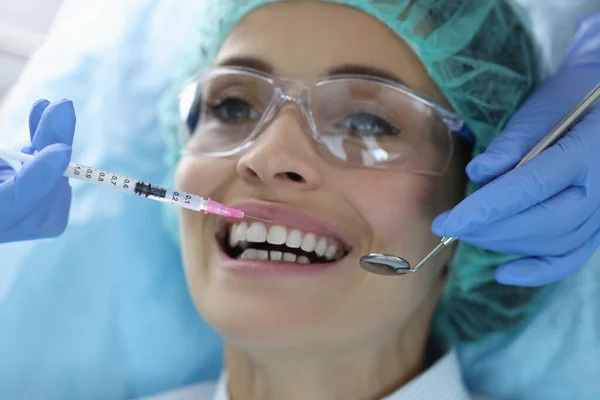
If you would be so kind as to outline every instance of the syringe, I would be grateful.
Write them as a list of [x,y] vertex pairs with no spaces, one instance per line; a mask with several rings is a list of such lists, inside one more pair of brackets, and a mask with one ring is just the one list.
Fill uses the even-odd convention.
[[[63,175],[70,178],[107,187],[113,189],[169,204],[196,211],[203,211],[207,214],[214,214],[238,219],[249,218],[267,222],[271,222],[259,218],[248,216],[242,211],[196,195],[150,183],[80,164],[70,163]],[[34,156],[9,149],[0,148],[0,157],[23,162],[28,162],[34,159]]]

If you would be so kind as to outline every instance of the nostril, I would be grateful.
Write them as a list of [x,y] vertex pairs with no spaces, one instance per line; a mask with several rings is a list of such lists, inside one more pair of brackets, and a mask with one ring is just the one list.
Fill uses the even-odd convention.
[[258,176],[258,174],[253,169],[249,168],[247,168],[246,171],[246,175],[249,177],[254,178]]
[[303,182],[304,180],[304,178],[300,175],[296,173],[292,172],[286,172],[287,177],[293,181],[296,182]]
[[283,173],[279,173],[274,176],[277,178],[283,180],[290,180],[294,182],[298,182],[302,183],[306,181],[305,180],[300,174],[293,172],[285,172]]

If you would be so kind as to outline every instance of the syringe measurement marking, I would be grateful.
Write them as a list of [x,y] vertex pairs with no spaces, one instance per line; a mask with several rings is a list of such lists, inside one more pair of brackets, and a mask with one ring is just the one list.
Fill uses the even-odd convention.
[[160,201],[179,204],[183,207],[198,211],[200,208],[197,204],[201,202],[201,198],[187,193],[169,189],[162,186],[150,184],[142,181],[138,181],[135,186],[135,190],[134,194],[141,196],[150,197]]
[[132,180],[126,177],[120,175],[107,172],[94,168],[79,164],[75,164],[75,167],[70,167],[73,177],[80,180],[107,186],[123,191],[140,196],[151,197],[159,201],[172,202],[176,203],[185,208],[189,208],[195,210],[199,209],[198,204],[201,200],[200,196],[195,196],[188,193],[169,189],[159,185],[152,184],[142,181]]
[[109,186],[112,184],[113,187],[119,188],[129,192],[131,189],[131,180],[125,177],[115,174],[108,173],[101,170],[88,167],[80,164],[76,164],[73,173],[78,179],[85,181],[96,181],[100,184]]

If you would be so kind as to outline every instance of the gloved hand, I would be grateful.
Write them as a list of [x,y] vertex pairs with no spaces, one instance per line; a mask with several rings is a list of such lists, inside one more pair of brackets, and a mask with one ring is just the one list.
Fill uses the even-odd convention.
[[600,102],[558,142],[522,166],[507,173],[544,136],[590,91],[600,82],[600,13],[580,21],[575,42],[557,74],[542,85],[514,116],[503,133],[489,146],[486,152],[472,160],[467,167],[467,173],[471,180],[485,186],[469,196],[451,211],[441,215],[433,222],[433,231],[440,236],[457,236],[461,240],[482,248],[501,252],[529,256],[500,265],[496,272],[496,280],[502,283],[523,286],[538,286],[557,281],[579,270],[589,259],[600,245]]
[[29,124],[31,145],[22,151],[28,154],[38,151],[33,161],[26,163],[17,173],[0,158],[0,243],[54,237],[60,235],[66,228],[71,201],[71,190],[67,178],[62,176],[70,161],[76,119],[72,102],[62,101],[51,104],[47,101],[41,100],[34,105],[30,113]]

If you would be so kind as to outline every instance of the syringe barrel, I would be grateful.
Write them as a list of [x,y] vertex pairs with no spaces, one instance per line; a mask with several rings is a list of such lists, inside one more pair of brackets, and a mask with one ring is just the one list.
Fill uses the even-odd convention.
[[86,182],[104,186],[109,188],[158,201],[197,211],[203,210],[205,200],[198,196],[146,182],[83,165],[71,163],[68,167],[64,174],[66,177]]
[[[199,196],[173,189],[153,184],[80,164],[70,163],[63,174],[65,177],[103,186],[123,192],[145,197],[154,200],[174,205],[196,211],[206,210],[223,215],[231,212],[228,208],[210,200],[206,200]],[[29,162],[33,160],[35,156],[15,151],[11,149],[0,148],[0,157],[11,159],[23,162]]]
[[137,181],[135,180],[98,169],[89,167],[79,164],[70,163],[63,175],[70,178],[104,186],[124,192],[134,194],[135,190],[135,185]]

